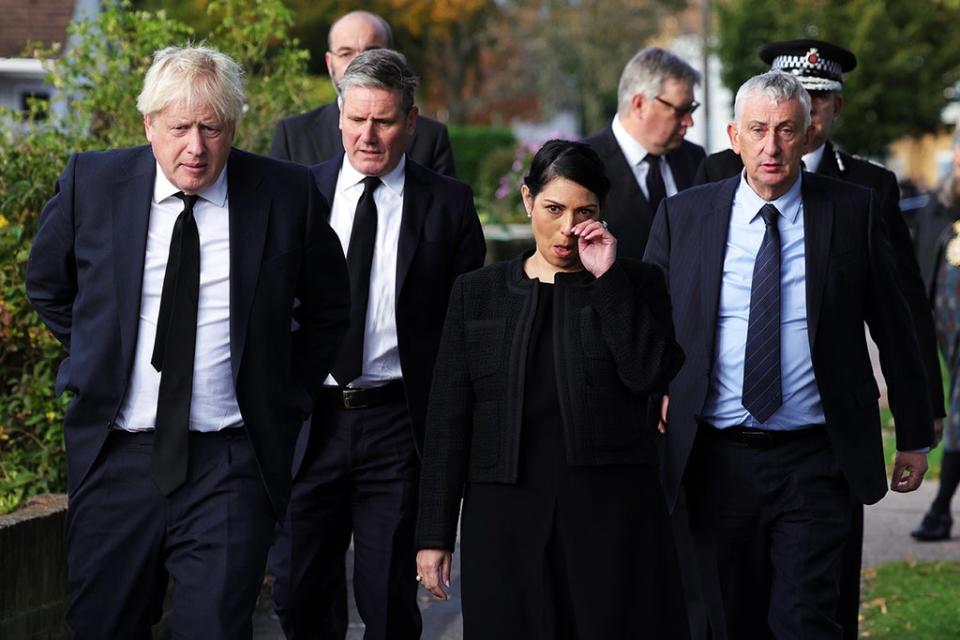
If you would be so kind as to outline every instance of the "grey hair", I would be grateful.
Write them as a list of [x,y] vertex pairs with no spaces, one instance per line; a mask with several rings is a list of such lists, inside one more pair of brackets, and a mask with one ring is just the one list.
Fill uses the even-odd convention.
[[739,128],[744,101],[756,94],[764,95],[774,102],[788,101],[795,98],[799,100],[803,113],[803,130],[806,131],[811,125],[811,103],[809,94],[798,79],[794,76],[780,71],[770,71],[750,78],[742,85],[737,92],[734,105],[734,120]]
[[701,80],[701,74],[680,57],[664,49],[656,47],[648,47],[637,52],[625,66],[622,72],[618,89],[618,113],[623,114],[628,112],[634,95],[641,94],[648,99],[654,99],[662,92],[664,83],[669,77],[686,83],[692,87],[699,84]]
[[159,112],[169,105],[183,102],[190,108],[207,104],[224,123],[237,123],[243,112],[245,100],[243,84],[243,71],[239,64],[226,54],[204,46],[166,47],[155,52],[153,62],[146,74],[143,88],[137,99],[137,108],[145,116]]
[[385,19],[378,15],[371,12],[361,10],[357,10],[346,13],[333,22],[328,32],[328,50],[332,51],[331,35],[337,25],[346,18],[356,15],[361,15],[376,23],[387,40],[386,47],[392,49],[394,46],[394,38],[391,26]]
[[414,94],[419,81],[409,67],[404,56],[398,52],[388,49],[375,49],[360,53],[347,67],[339,84],[341,95],[345,95],[350,87],[376,88],[397,91],[401,94],[401,107],[404,113],[409,113],[415,102]]

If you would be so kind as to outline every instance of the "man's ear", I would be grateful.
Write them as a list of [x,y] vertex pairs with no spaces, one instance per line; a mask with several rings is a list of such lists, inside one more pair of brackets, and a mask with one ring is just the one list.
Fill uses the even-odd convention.
[[729,122],[727,126],[727,132],[730,142],[731,147],[735,153],[740,154],[739,139],[739,133],[735,122]]

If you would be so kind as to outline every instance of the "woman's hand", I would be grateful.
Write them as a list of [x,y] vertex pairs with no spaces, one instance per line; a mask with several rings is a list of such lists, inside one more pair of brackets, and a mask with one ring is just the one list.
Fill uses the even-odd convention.
[[419,582],[438,599],[447,601],[448,597],[444,587],[449,590],[452,555],[449,551],[438,549],[423,549],[417,552],[417,577]]
[[589,220],[576,225],[571,229],[571,233],[578,237],[578,248],[580,261],[584,268],[597,278],[601,277],[612,265],[616,257],[616,240],[610,233],[603,222],[595,220]]

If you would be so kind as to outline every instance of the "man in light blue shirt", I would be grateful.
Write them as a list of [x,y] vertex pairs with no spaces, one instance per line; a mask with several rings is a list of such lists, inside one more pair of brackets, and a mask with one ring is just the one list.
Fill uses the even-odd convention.
[[800,157],[810,135],[810,97],[794,76],[771,71],[746,82],[738,92],[729,135],[746,168],[740,176],[691,189],[666,200],[652,230],[644,259],[663,267],[670,287],[677,338],[688,358],[671,385],[661,427],[667,433],[661,477],[671,510],[681,491],[685,492],[701,582],[714,638],[843,638],[837,615],[841,549],[851,530],[849,512],[859,503],[875,503],[886,491],[876,385],[865,342],[864,322],[878,346],[896,423],[898,452],[890,488],[904,493],[918,488],[926,469],[926,449],[933,442],[932,415],[925,377],[909,311],[897,285],[897,273],[887,233],[871,190],[801,171]]

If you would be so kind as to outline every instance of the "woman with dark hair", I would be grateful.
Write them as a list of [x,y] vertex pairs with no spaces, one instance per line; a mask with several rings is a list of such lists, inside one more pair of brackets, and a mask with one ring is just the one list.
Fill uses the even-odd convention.
[[616,257],[616,242],[599,218],[610,185],[596,152],[582,143],[554,140],[540,148],[520,189],[537,248],[509,262],[496,264],[458,278],[452,292],[431,392],[421,478],[417,540],[418,580],[437,597],[445,600],[462,498],[461,543],[462,606],[465,638],[616,638],[685,636],[684,620],[667,629],[659,612],[671,609],[657,577],[675,557],[671,539],[664,537],[666,516],[657,473],[655,429],[645,417],[649,397],[663,389],[682,364],[683,355],[673,338],[669,301],[662,273],[653,266]]

